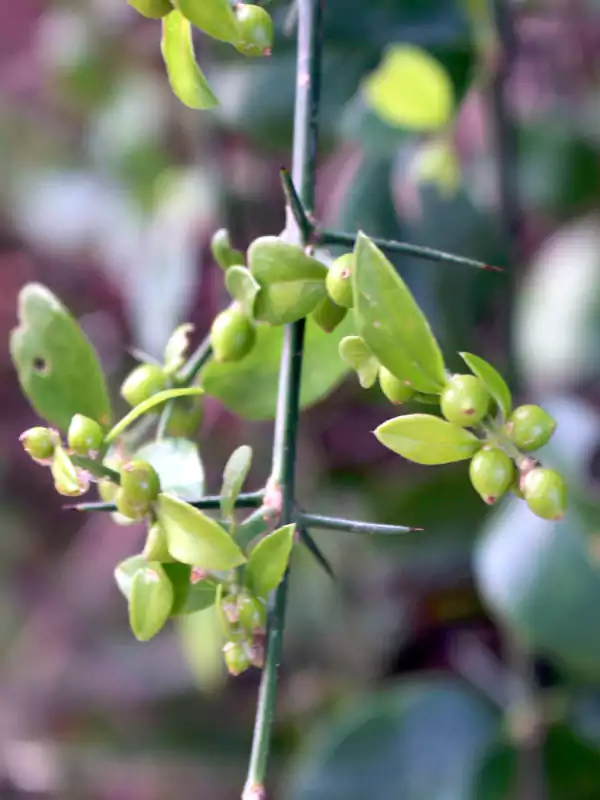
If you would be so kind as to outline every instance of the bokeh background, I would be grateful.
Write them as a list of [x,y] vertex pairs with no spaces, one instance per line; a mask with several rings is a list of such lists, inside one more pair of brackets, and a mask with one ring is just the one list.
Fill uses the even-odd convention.
[[[429,316],[450,362],[458,350],[473,350],[514,375],[518,399],[543,403],[560,421],[557,435],[542,457],[565,472],[572,492],[569,513],[560,525],[545,523],[509,499],[490,512],[470,488],[465,465],[429,468],[408,465],[380,446],[370,432],[394,412],[376,388],[365,392],[350,375],[303,415],[298,463],[300,500],[314,511],[423,527],[426,531],[391,541],[315,532],[338,575],[334,585],[302,551],[295,555],[273,758],[272,796],[280,800],[593,800],[600,797],[600,559],[598,508],[600,463],[600,3],[590,0],[506,1],[515,22],[505,89],[508,126],[500,126],[493,96],[499,60],[484,2],[474,0],[325,0],[326,35],[317,214],[327,224],[444,249],[511,268],[503,275],[397,257],[394,262]],[[279,233],[285,223],[278,170],[290,161],[295,61],[293,4],[277,0],[268,5],[279,27],[271,59],[248,59],[199,35],[196,49],[222,105],[214,112],[190,112],[168,90],[159,49],[159,24],[140,17],[121,0],[18,0],[0,9],[0,798],[78,800],[229,800],[238,797],[250,744],[258,674],[227,680],[215,655],[215,631],[194,615],[141,645],[128,632],[126,607],[111,577],[116,564],[142,547],[142,526],[117,527],[107,514],[83,517],[62,511],[47,474],[25,458],[16,437],[36,420],[19,390],[7,347],[19,289],[29,280],[43,281],[72,309],[99,353],[118,406],[118,386],[133,363],[131,347],[159,356],[173,327],[190,320],[199,341],[226,300],[220,272],[208,249],[212,232],[224,225],[242,250],[258,235]],[[387,124],[368,108],[360,82],[378,65],[386,45],[408,42],[424,48],[448,70],[461,103],[439,159],[421,158],[434,139]],[[199,441],[209,491],[216,491],[227,456],[241,442],[254,447],[253,487],[262,486],[270,468],[271,424],[241,419],[210,397]],[[504,163],[519,187],[519,209],[511,223],[501,212],[498,131],[509,144],[513,130],[519,162]],[[310,362],[325,377],[337,368],[335,349]],[[246,397],[261,390],[260,378],[247,384]]]

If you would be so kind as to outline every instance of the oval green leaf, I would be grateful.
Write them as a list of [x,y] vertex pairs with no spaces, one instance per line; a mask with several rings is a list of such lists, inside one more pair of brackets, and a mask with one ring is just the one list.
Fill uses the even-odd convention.
[[196,61],[193,45],[191,27],[189,22],[179,11],[175,10],[162,19],[162,27],[161,51],[165,64],[170,85],[177,98],[186,106],[193,109],[210,109],[218,105],[218,101],[208,84]]
[[244,445],[236,449],[230,457],[224,469],[222,486],[221,491],[221,512],[224,519],[229,520],[233,515],[237,498],[244,484],[251,466],[253,453],[251,447]]
[[172,399],[187,396],[202,395],[205,391],[199,387],[171,389],[159,392],[135,407],[112,428],[105,437],[105,443],[110,444],[116,440],[122,433],[140,417],[160,405]]
[[204,610],[214,605],[218,585],[212,581],[204,579],[195,583],[191,583],[191,566],[176,562],[163,564],[163,568],[171,583],[174,595],[174,600],[171,612],[171,616],[187,615]]
[[249,318],[253,318],[254,314],[254,308],[256,297],[261,287],[246,267],[236,265],[228,268],[225,274],[225,283],[227,290],[232,298],[238,302],[241,307],[244,314]]
[[136,573],[140,570],[148,566],[148,561],[140,554],[127,558],[116,566],[114,573],[115,580],[120,591],[127,600],[130,596],[132,582]]
[[288,565],[294,541],[295,524],[291,524],[282,527],[262,539],[252,550],[245,572],[245,580],[248,587],[255,595],[266,599],[271,591],[277,588],[283,578]]
[[210,571],[227,571],[246,562],[245,556],[227,532],[216,522],[184,501],[168,494],[160,494],[157,506],[157,515],[166,532],[170,552],[173,557],[185,564],[197,566]]
[[364,91],[368,105],[386,122],[392,125],[419,131],[432,131],[441,129],[451,121],[454,110],[454,92],[449,75],[441,64],[424,50],[412,45],[403,44],[389,46],[378,69],[368,77],[364,83]]
[[504,420],[508,418],[512,409],[512,398],[510,390],[504,379],[500,374],[493,366],[483,359],[475,355],[464,352],[459,353],[459,354],[473,373],[483,381],[498,407]]
[[211,251],[214,258],[218,265],[226,272],[230,267],[244,265],[245,261],[245,255],[231,246],[229,231],[223,228],[216,231],[211,240]]
[[480,440],[470,432],[465,429],[434,416],[423,414],[413,414],[399,417],[389,420],[378,427],[374,433],[378,440],[386,447],[413,462],[426,465],[432,465],[456,462],[470,458],[481,446]]
[[131,584],[129,600],[129,618],[130,626],[136,638],[140,641],[146,641],[154,637],[162,628],[170,615],[173,603],[173,591],[170,581],[160,563],[154,562],[135,572]]
[[406,285],[387,258],[367,236],[359,232],[355,247],[355,268],[353,272],[356,320],[359,334],[379,361],[398,378],[409,382],[415,390],[425,393],[438,393],[445,384],[444,361],[439,347],[426,318]]
[[174,5],[188,21],[208,35],[215,39],[233,44],[237,43],[240,39],[237,21],[229,0],[174,0]]
[[349,366],[356,371],[360,384],[364,388],[370,388],[376,383],[380,365],[378,361],[361,337],[357,336],[348,336],[341,340],[339,347],[339,353],[342,360]]
[[78,413],[93,419],[103,426],[110,425],[112,416],[107,387],[95,351],[71,314],[47,288],[37,283],[29,283],[20,291],[18,303],[18,327],[11,332],[10,351],[22,389],[37,414],[66,432],[73,416]]
[[151,442],[138,449],[135,454],[136,458],[150,463],[158,474],[162,491],[179,496],[189,501],[199,500],[204,494],[205,475],[197,444],[186,439],[176,438],[169,438]]

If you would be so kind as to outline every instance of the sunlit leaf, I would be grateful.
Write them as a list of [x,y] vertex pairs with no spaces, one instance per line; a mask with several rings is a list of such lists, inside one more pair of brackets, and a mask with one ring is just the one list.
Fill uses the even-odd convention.
[[183,104],[192,109],[209,109],[218,105],[218,100],[212,92],[196,61],[193,45],[190,23],[176,10],[162,19],[162,30],[161,49],[171,87],[174,93]]
[[239,303],[244,313],[247,317],[252,318],[254,315],[254,306],[256,297],[261,287],[247,268],[237,265],[228,268],[225,274],[225,283],[227,290],[233,299]]
[[339,350],[340,356],[343,361],[356,371],[360,384],[364,388],[370,388],[376,383],[380,365],[378,361],[366,344],[360,336],[347,336],[340,343]]
[[129,599],[129,620],[132,631],[138,640],[146,641],[154,637],[162,628],[170,615],[173,602],[173,592],[171,584],[160,563],[154,562],[135,572],[131,583]]
[[291,524],[280,528],[262,539],[253,549],[249,558],[245,573],[247,585],[256,596],[266,598],[281,582],[287,568],[294,541],[295,525]]
[[486,386],[490,394],[495,401],[504,419],[508,418],[512,409],[512,399],[510,390],[504,379],[493,366],[483,359],[470,353],[462,352],[461,356],[474,375],[480,378]]
[[173,0],[175,6],[188,21],[213,38],[233,44],[237,43],[240,39],[236,17],[228,0]]
[[399,417],[389,420],[378,427],[374,433],[378,440],[391,450],[416,463],[430,465],[450,463],[470,458],[481,446],[480,440],[466,429],[434,416],[423,414],[413,414]]

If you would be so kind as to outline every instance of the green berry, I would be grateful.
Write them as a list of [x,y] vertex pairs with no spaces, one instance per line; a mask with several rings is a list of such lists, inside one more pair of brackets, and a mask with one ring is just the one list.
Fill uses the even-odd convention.
[[114,503],[119,514],[128,519],[133,520],[142,520],[146,515],[147,509],[131,502],[122,488],[118,487],[114,497]]
[[148,510],[151,503],[156,500],[160,491],[160,483],[157,473],[149,463],[142,461],[131,461],[124,465],[120,471],[121,489],[123,493],[125,502],[138,509],[145,514]]
[[553,470],[541,467],[536,467],[522,476],[520,487],[530,509],[539,517],[550,520],[561,520],[564,516],[566,508],[567,491],[565,482],[561,475]]
[[22,433],[19,439],[25,451],[33,460],[43,463],[49,463],[54,454],[55,448],[58,443],[58,436],[56,432],[43,427],[34,427]]
[[143,16],[154,19],[160,19],[173,11],[173,6],[170,0],[127,0],[129,5],[130,5]]
[[249,353],[255,344],[256,336],[255,326],[235,305],[219,314],[215,319],[211,328],[211,342],[215,359],[219,362],[233,362],[241,360]]
[[475,425],[487,415],[490,402],[490,396],[484,383],[477,377],[470,375],[454,375],[447,383],[441,395],[441,409],[444,416],[450,422],[466,427]]
[[492,505],[512,486],[515,476],[515,467],[513,462],[504,451],[498,448],[490,448],[484,447],[475,454],[470,462],[469,473],[472,485],[487,505]]
[[354,265],[354,257],[353,253],[347,253],[334,260],[330,266],[326,278],[326,288],[329,295],[337,305],[348,308],[352,308],[354,303],[352,285],[352,272]]
[[274,28],[272,20],[268,12],[263,7],[247,4],[239,4],[236,9],[236,15],[240,40],[235,46],[238,51],[248,56],[270,56],[274,35]]
[[243,593],[238,598],[237,605],[239,622],[247,632],[251,634],[255,632],[264,630],[266,623],[266,604],[261,600],[247,593]]
[[506,425],[506,433],[514,444],[520,449],[524,451],[536,450],[545,445],[551,438],[556,428],[556,421],[543,409],[536,405],[523,405],[514,410]]
[[383,366],[380,366],[378,376],[381,390],[388,400],[394,404],[400,405],[410,400],[414,397],[415,393],[414,389],[404,381],[399,379]]
[[95,458],[98,454],[102,446],[104,438],[104,433],[102,427],[94,420],[77,413],[72,419],[68,431],[67,438],[69,449],[77,455],[91,458]]
[[140,404],[162,390],[166,389],[166,377],[163,368],[154,364],[141,364],[132,371],[125,380],[121,388],[121,394],[128,404],[134,407]]
[[329,296],[325,296],[319,303],[311,315],[312,318],[316,323],[325,333],[332,333],[338,325],[343,321],[347,313],[347,308],[337,305]]
[[236,676],[246,671],[250,665],[250,658],[243,643],[239,642],[228,642],[223,648],[224,659],[228,670],[231,675]]

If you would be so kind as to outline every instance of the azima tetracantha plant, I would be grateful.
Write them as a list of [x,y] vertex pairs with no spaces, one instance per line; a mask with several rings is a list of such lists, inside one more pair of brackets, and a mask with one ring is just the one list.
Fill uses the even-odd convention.
[[[461,352],[468,374],[449,374],[428,322],[383,250],[485,268],[480,262],[414,246],[321,229],[309,214],[313,204],[322,29],[320,0],[298,0],[298,75],[292,176],[282,171],[289,221],[285,233],[253,240],[245,255],[232,248],[224,229],[213,236],[212,250],[233,303],[214,319],[208,339],[188,355],[189,324],[176,329],[166,346],[163,363],[143,362],[122,383],[121,394],[132,410],[115,424],[105,382],[93,349],[71,315],[48,289],[38,284],[25,285],[19,299],[19,325],[11,335],[11,352],[21,385],[36,412],[52,427],[36,427],[21,434],[23,448],[36,462],[50,469],[57,493],[71,498],[85,494],[95,482],[102,502],[77,504],[79,510],[111,510],[122,524],[143,520],[148,528],[144,550],[116,567],[116,582],[127,601],[133,635],[144,642],[157,634],[170,617],[214,608],[223,630],[223,658],[230,673],[236,676],[252,666],[263,669],[252,753],[243,800],[266,798],[265,781],[284,625],[288,564],[295,541],[305,544],[323,568],[330,569],[309,531],[310,527],[381,533],[405,533],[411,528],[326,517],[299,511],[294,486],[295,454],[305,323],[308,318],[328,334],[352,313],[355,333],[340,340],[340,356],[367,389],[378,381],[383,393],[396,406],[408,401],[441,409],[441,416],[423,413],[396,416],[379,426],[374,434],[382,444],[412,462],[433,465],[470,459],[469,476],[483,502],[493,504],[509,490],[520,496],[537,516],[556,521],[565,513],[566,487],[560,474],[541,465],[530,453],[548,443],[556,422],[540,407],[527,404],[513,410],[509,387],[494,368],[476,355]],[[203,369],[211,360],[243,367],[262,326],[285,326],[280,373],[271,477],[262,491],[242,493],[252,456],[249,446],[238,447],[226,464],[220,496],[182,497],[168,471],[202,424]],[[162,49],[172,90],[187,106],[206,109],[217,102],[197,66],[192,46],[191,25],[253,57],[271,53],[273,23],[264,8],[215,0],[129,0],[142,15],[163,19]],[[320,258],[326,244],[341,244],[353,249],[326,265]],[[255,509],[240,522],[236,509]]]

